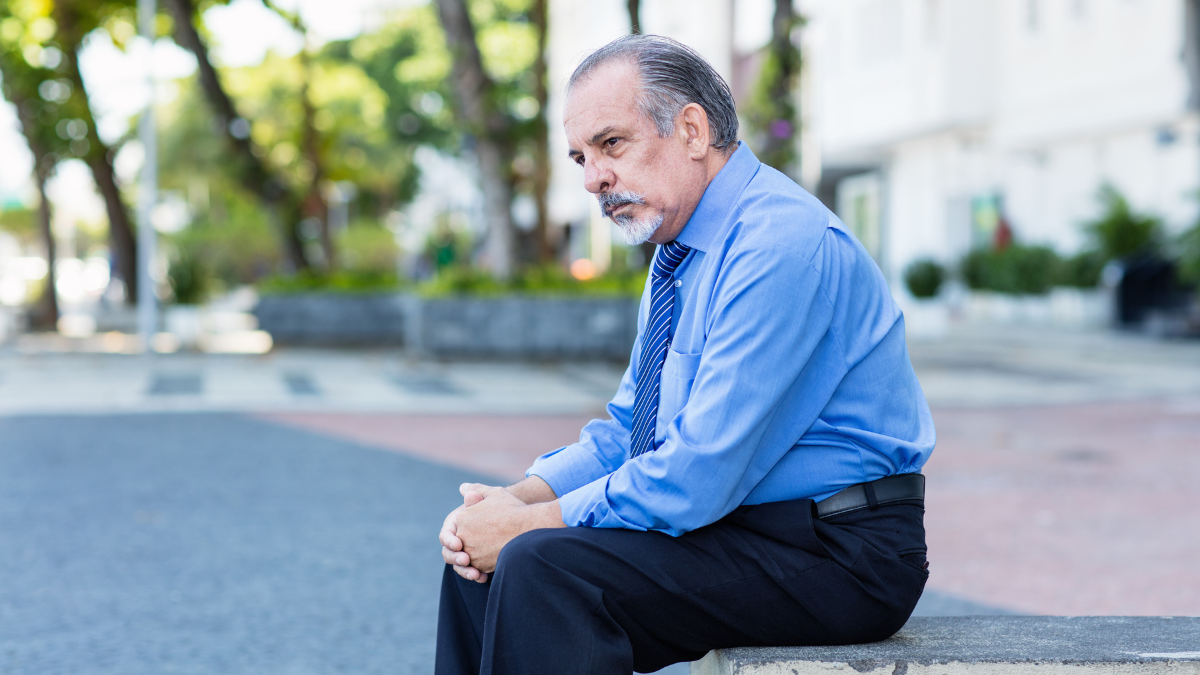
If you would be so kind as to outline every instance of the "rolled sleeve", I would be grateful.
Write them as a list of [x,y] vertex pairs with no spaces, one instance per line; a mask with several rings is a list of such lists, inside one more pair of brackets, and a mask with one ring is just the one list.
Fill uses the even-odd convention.
[[562,496],[572,492],[602,476],[611,472],[586,446],[576,443],[545,454],[536,459],[530,469],[526,473],[526,477],[535,475],[546,481],[556,495]]

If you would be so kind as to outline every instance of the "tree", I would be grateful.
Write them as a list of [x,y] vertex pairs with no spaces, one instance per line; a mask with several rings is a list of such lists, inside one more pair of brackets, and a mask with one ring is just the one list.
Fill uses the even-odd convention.
[[548,198],[550,177],[549,127],[546,114],[549,96],[547,84],[548,72],[546,57],[548,30],[547,0],[534,0],[529,13],[537,34],[537,50],[531,73],[534,80],[534,95],[539,112],[535,119],[534,140],[534,169],[533,184],[537,215],[534,233],[537,244],[537,256],[540,263],[548,263],[554,259],[554,248],[550,239]]
[[505,138],[510,132],[509,122],[498,108],[495,84],[485,71],[476,36],[476,31],[465,0],[436,0],[439,15],[453,63],[452,78],[457,99],[460,121],[467,133],[473,137],[475,154],[478,163],[487,224],[486,263],[496,278],[507,279],[512,275],[516,261],[516,251],[511,213],[512,193]]
[[210,57],[208,47],[197,29],[199,19],[197,9],[190,0],[164,0],[164,5],[174,20],[176,42],[194,55],[197,61],[199,82],[214,112],[217,123],[229,146],[244,186],[259,197],[280,233],[284,251],[292,271],[309,270],[310,262],[298,231],[300,205],[288,189],[286,181],[269,167],[262,158],[266,153],[253,142],[251,122],[239,113]]
[[[115,270],[125,284],[127,303],[135,302],[137,287],[137,252],[131,220],[113,169],[113,150],[100,139],[84,82],[79,67],[79,54],[84,38],[112,14],[128,7],[129,3],[116,0],[100,3],[77,0],[47,0],[43,2],[9,2],[0,4],[0,40],[9,95],[21,98],[26,108],[21,117],[27,141],[32,138],[43,152],[35,169],[42,172],[36,179],[44,182],[59,159],[77,157],[88,165],[104,202],[109,222],[109,244]],[[30,145],[37,158],[39,150]],[[28,128],[31,123],[37,127],[31,132]]]
[[795,95],[802,64],[800,51],[793,42],[793,30],[803,22],[795,13],[792,0],[776,0],[772,24],[772,39],[766,49],[758,80],[746,109],[746,118],[760,158],[764,162],[786,173],[795,173],[799,158],[798,148],[799,122]]

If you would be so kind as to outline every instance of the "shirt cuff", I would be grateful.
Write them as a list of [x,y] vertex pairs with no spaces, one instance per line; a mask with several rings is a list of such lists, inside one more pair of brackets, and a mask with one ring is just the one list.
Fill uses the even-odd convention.
[[609,475],[605,475],[562,496],[558,500],[564,524],[571,527],[621,527],[621,525],[609,523],[611,511],[607,502],[607,491]]
[[599,460],[587,449],[578,444],[572,444],[546,454],[536,459],[530,469],[526,471],[526,476],[536,475],[543,479],[560,498],[597,479],[606,476],[609,472]]

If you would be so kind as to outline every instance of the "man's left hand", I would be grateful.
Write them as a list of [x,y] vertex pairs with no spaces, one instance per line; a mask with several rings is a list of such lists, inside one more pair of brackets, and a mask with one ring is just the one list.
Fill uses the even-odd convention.
[[483,496],[481,501],[458,512],[456,533],[470,559],[470,565],[484,573],[493,573],[501,549],[516,536],[533,529],[565,527],[557,501],[553,501],[529,505],[505,489],[477,484],[464,484],[459,490],[469,504],[468,494],[473,492]]

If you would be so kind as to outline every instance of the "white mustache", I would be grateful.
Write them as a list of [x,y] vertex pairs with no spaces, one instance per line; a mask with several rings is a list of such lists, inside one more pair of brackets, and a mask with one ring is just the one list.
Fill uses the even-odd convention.
[[612,212],[619,207],[629,204],[645,204],[645,196],[631,191],[625,191],[616,193],[602,193],[597,196],[602,212],[602,215],[607,218],[612,218]]

